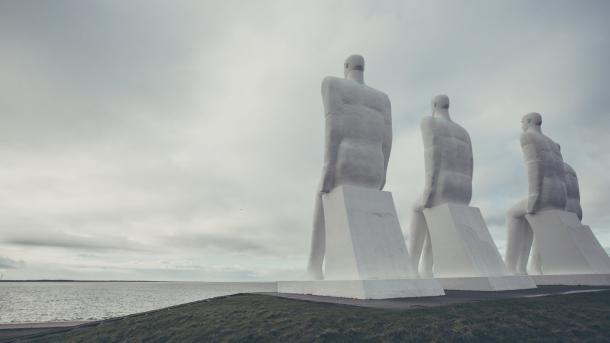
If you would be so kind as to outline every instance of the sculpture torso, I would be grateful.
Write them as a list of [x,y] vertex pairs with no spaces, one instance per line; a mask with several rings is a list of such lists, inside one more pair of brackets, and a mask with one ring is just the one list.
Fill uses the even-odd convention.
[[566,206],[566,188],[564,164],[560,150],[559,145],[551,139],[540,132],[529,130],[521,135],[521,142],[528,173],[529,193],[528,197],[530,202],[537,198],[537,201],[533,209],[536,211],[546,209],[559,209],[563,210]]
[[323,80],[322,93],[325,108],[327,135],[339,136],[337,140],[327,138],[327,144],[333,144],[326,149],[335,153],[335,161],[331,161],[333,156],[325,156],[325,163],[332,167],[333,188],[343,184],[348,184],[362,187],[380,189],[385,181],[385,157],[382,148],[385,138],[388,134],[390,119],[390,103],[386,94],[360,83],[351,80],[332,77],[328,77]]
[[470,138],[466,130],[451,120],[438,116],[428,116],[423,119],[421,125],[424,142],[426,165],[426,178],[433,180],[426,182],[427,187],[432,188],[424,192],[430,192],[431,200],[430,206],[435,206],[444,203],[456,203],[469,204],[472,194],[472,184],[473,162],[472,150]]

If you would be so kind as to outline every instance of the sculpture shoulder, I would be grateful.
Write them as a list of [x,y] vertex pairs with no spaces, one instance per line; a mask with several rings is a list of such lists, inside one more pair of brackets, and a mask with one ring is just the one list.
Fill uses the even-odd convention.
[[436,120],[438,119],[428,115],[428,116],[423,117],[420,123],[420,128],[423,130],[433,130],[433,129],[436,125]]
[[321,89],[323,96],[326,96],[329,92],[334,91],[341,88],[343,79],[336,77],[331,76],[327,76],[322,80]]
[[335,87],[341,84],[344,79],[332,76],[326,76],[322,81],[322,89],[328,88]]
[[468,131],[463,127],[457,123],[453,121],[451,121],[451,125],[454,129],[455,134],[456,138],[457,138],[468,143],[470,143],[470,137]]
[[420,128],[424,144],[424,148],[432,148],[437,138],[438,137],[436,133],[437,119],[432,116],[426,116],[422,118],[420,124]]
[[343,78],[336,77],[332,76],[326,76],[322,81],[321,89],[323,93],[333,90],[350,91],[348,92],[359,91],[365,92],[374,97],[381,99],[389,104],[389,97],[383,92],[365,84],[360,84],[354,81]]
[[432,115],[428,115],[423,117],[420,123],[420,127],[422,132],[426,132],[430,134],[434,134],[439,130],[446,130],[450,127],[452,123],[442,118],[439,118]]
[[539,144],[544,143],[545,140],[543,135],[537,132],[530,131],[526,131],[521,134],[520,139],[521,145],[523,146],[531,144]]

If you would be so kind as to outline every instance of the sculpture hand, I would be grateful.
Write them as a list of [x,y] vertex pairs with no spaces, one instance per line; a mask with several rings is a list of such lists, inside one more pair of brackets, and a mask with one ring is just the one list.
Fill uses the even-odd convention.
[[430,197],[425,195],[420,198],[417,199],[413,207],[413,210],[417,212],[419,212],[423,211],[424,208],[426,208],[426,201],[425,199]]
[[332,177],[328,176],[326,178],[325,176],[322,182],[321,189],[320,191],[323,193],[329,193],[332,189],[334,186],[334,181]]
[[533,214],[537,211],[539,203],[539,197],[536,193],[536,195],[532,195],[528,197],[528,201],[527,208],[526,212],[529,214]]

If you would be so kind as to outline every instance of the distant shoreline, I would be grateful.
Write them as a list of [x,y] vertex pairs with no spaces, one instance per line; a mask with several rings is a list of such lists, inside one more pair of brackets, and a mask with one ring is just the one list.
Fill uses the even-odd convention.
[[196,283],[219,284],[236,284],[240,283],[257,284],[266,284],[275,282],[273,281],[196,281],[188,280],[190,281],[176,280],[79,280],[59,279],[19,280],[12,280],[2,279],[0,283],[5,282],[92,282],[109,283],[113,282],[130,283],[140,283],[144,282],[149,283],[164,283],[175,282]]
[[[58,280],[52,279],[41,279],[39,280],[0,280],[0,282],[176,282],[174,281],[164,281],[144,280],[78,280],[56,279]],[[181,281],[176,281],[179,282]]]

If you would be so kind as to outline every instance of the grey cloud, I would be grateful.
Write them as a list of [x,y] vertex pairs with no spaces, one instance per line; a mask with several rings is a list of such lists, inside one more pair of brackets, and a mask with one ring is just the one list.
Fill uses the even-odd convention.
[[17,245],[27,247],[46,247],[85,250],[106,251],[133,251],[144,252],[149,251],[150,247],[146,247],[137,242],[129,240],[119,236],[98,235],[92,236],[80,236],[58,232],[43,232],[45,233],[34,234],[30,233],[15,235],[0,240],[6,244]]
[[269,248],[264,245],[243,238],[225,235],[201,234],[195,235],[182,235],[178,237],[171,237],[163,240],[171,244],[176,244],[180,247],[184,248],[185,247],[205,250],[209,249],[218,250],[225,252],[260,253],[265,253],[269,252]]
[[[281,256],[292,256],[295,245],[295,242],[290,242],[290,238],[277,236],[274,239],[264,232],[258,235],[250,230],[235,230],[233,234],[209,233],[192,233],[182,234],[178,236],[171,236],[159,237],[159,240],[165,244],[172,246],[178,249],[195,249],[207,254],[214,253],[222,253],[270,256],[280,257]],[[243,232],[248,232],[245,236]]]
[[16,261],[7,257],[0,256],[0,269],[14,269],[21,268],[25,267],[25,262],[23,261]]

